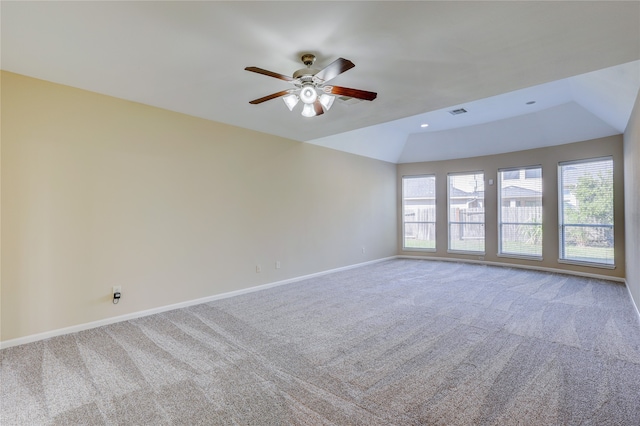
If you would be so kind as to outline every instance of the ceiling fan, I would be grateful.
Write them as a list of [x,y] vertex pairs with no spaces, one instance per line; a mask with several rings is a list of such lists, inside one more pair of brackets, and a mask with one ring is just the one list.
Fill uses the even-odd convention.
[[256,67],[246,67],[245,70],[277,78],[293,84],[296,88],[280,91],[249,102],[252,104],[258,104],[281,96],[291,112],[300,100],[304,103],[302,115],[306,117],[312,117],[320,115],[329,110],[335,99],[334,95],[371,101],[377,97],[377,93],[361,90],[337,86],[327,85],[327,82],[355,66],[350,60],[339,58],[321,70],[311,68],[315,61],[315,54],[305,54],[300,58],[307,67],[295,71],[291,77]]

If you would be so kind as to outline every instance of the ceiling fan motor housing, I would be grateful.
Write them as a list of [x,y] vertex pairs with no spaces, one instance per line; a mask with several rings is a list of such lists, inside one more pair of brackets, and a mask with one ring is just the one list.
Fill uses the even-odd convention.
[[305,54],[301,56],[301,61],[305,64],[307,68],[303,68],[298,70],[293,73],[293,79],[300,79],[301,83],[303,84],[307,82],[311,82],[313,76],[319,72],[319,70],[310,67],[314,64],[316,57],[312,54]]
[[304,68],[298,70],[294,72],[292,77],[295,79],[300,79],[303,83],[306,81],[312,81],[313,76],[318,72],[319,72],[319,70],[311,68]]

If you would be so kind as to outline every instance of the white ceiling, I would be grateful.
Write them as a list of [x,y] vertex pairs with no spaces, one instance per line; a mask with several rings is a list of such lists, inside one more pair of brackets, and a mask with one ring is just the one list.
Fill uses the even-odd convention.
[[[1,68],[9,71],[217,121],[392,162],[412,162],[483,155],[559,144],[623,133],[640,85],[640,2],[503,2],[337,2],[19,2],[1,1]],[[309,119],[288,110],[279,99],[252,106],[250,100],[291,87],[286,82],[242,70],[249,65],[288,75],[303,67],[298,58],[307,51],[317,55],[316,68],[322,68],[340,56],[352,60],[356,67],[332,80],[333,84],[378,92],[376,101],[349,103],[337,101],[327,114]],[[446,111],[462,106],[468,114],[453,116]]]

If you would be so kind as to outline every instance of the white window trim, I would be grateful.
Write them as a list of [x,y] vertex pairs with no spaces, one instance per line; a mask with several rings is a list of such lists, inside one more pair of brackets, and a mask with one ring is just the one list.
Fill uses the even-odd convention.
[[[405,223],[406,225],[405,216],[405,208],[404,185],[405,179],[432,177],[434,178],[434,184],[437,180],[435,172],[430,174],[410,175],[403,175],[401,179],[401,191],[400,198],[401,196],[402,234],[401,236],[402,240],[402,251],[427,252],[437,252],[437,216],[436,217],[436,221],[432,222],[424,222],[427,223],[433,223],[436,230],[436,239],[434,243],[434,248],[426,248],[410,247],[406,247],[405,242]],[[436,215],[437,213],[437,187],[435,191],[434,202],[434,207],[436,210]]]
[[[612,173],[615,173],[615,163],[612,156],[603,156],[601,157],[596,157],[583,159],[558,162],[557,169],[558,200],[558,207],[557,211],[558,217],[558,254],[562,255],[564,242],[562,236],[564,224],[564,188],[561,170],[562,166],[574,164],[581,164],[602,161],[612,161]],[[613,264],[597,262],[588,262],[562,258],[559,256],[557,263],[596,268],[607,269],[611,270],[616,269],[615,240],[614,241],[614,249]],[[613,189],[615,195],[615,183],[612,179]],[[615,235],[615,219],[612,225]],[[614,219],[615,217],[615,203],[614,205]]]
[[[450,182],[449,180],[450,176],[462,175],[481,174],[483,175],[483,182],[484,192],[486,196],[486,174],[484,170],[476,170],[474,171],[451,172],[447,173],[447,206],[447,253],[471,255],[480,255],[484,256],[486,253],[486,227],[485,228],[484,245],[483,243],[484,250],[480,251],[462,250],[456,250],[451,248],[451,235],[450,206]],[[483,197],[483,206],[485,206],[485,210],[484,219],[482,225],[486,225],[486,208],[485,197]]]
[[[501,190],[501,185],[502,181],[500,177],[500,172],[517,170],[540,169],[541,171],[541,176],[542,184],[545,184],[543,179],[544,173],[541,163],[537,165],[533,165],[516,167],[500,168],[497,171],[496,181],[497,183],[496,187],[497,197],[497,224],[498,250],[497,257],[520,259],[526,260],[543,261],[543,255],[538,256],[532,255],[526,255],[510,253],[502,253],[502,229],[501,225],[502,207],[501,203],[502,199]],[[540,225],[543,225],[544,221],[544,203],[542,205],[542,216]],[[543,203],[544,189],[542,189],[541,202]],[[542,238],[544,242],[544,225],[543,228],[543,234]]]

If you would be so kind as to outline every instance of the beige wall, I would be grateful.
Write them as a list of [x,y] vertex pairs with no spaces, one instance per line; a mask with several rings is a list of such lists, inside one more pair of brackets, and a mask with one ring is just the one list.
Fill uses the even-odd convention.
[[[1,228],[2,232],[1,337],[3,341],[113,317],[395,255],[397,251],[396,165],[188,116],[4,72],[2,76]],[[110,293],[113,285],[122,285],[123,299],[119,305],[111,304]],[[262,264],[263,273],[256,273],[256,264]],[[281,261],[282,269],[275,269],[276,260]]]
[[626,268],[626,281],[636,305],[640,310],[640,192],[639,188],[640,184],[640,91],[639,93],[631,117],[624,135],[625,199],[625,222],[627,262]]
[[[624,187],[623,176],[622,135],[558,146],[497,155],[452,160],[405,164],[398,165],[398,217],[402,217],[401,185],[402,175],[436,174],[437,215],[436,232],[436,252],[410,251],[402,251],[402,223],[398,229],[398,244],[401,254],[431,257],[454,258],[473,260],[479,260],[479,256],[462,254],[447,253],[447,172],[484,171],[485,175],[485,261],[574,271],[582,273],[603,275],[622,278],[625,274],[624,206],[623,197]],[[557,169],[557,162],[598,157],[612,156],[614,161],[614,196],[615,204],[614,221],[615,259],[616,267],[614,270],[573,265],[558,262],[559,252],[557,208],[558,208]],[[541,165],[543,169],[543,261],[516,259],[497,256],[498,249],[497,228],[497,172],[499,168],[517,167],[531,165]],[[494,186],[487,185],[489,178],[494,180]]]

